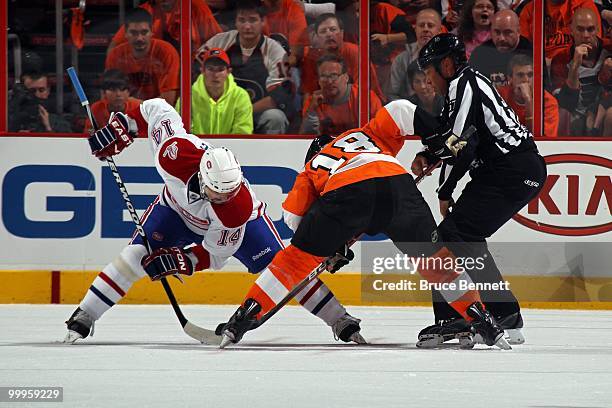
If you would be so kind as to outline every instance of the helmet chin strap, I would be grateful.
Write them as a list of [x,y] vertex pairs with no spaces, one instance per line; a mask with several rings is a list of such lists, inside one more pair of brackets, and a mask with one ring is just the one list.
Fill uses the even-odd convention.
[[[204,182],[201,176],[200,171],[197,174],[198,181],[199,193],[200,198],[211,203],[216,204],[223,204],[232,200],[236,196],[242,185],[242,183],[234,190],[230,192],[224,193],[218,193],[227,196],[227,200],[220,201],[210,198],[206,192],[207,187]],[[213,191],[215,190],[210,190]]]

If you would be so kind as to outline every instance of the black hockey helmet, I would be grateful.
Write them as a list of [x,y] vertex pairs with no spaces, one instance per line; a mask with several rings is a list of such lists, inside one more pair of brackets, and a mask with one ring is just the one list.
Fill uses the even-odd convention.
[[435,36],[420,50],[417,61],[420,69],[424,71],[427,66],[433,65],[439,73],[439,63],[446,57],[449,56],[453,59],[457,71],[467,63],[467,59],[464,42],[457,36],[450,33],[443,33]]
[[323,134],[313,139],[309,148],[306,155],[304,164],[308,163],[311,159],[323,149],[323,147],[333,140],[334,138],[327,134]]

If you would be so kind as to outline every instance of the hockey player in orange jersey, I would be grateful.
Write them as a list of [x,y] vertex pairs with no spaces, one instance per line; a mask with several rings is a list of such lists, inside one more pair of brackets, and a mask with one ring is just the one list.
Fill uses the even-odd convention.
[[[413,179],[395,157],[403,146],[405,135],[424,134],[436,122],[427,113],[406,100],[397,100],[380,109],[372,120],[362,128],[350,130],[335,138],[305,164],[305,168],[298,176],[283,206],[285,223],[295,232],[290,245],[276,254],[273,260],[247,293],[245,301],[222,329],[226,340],[237,343],[247,331],[257,326],[257,321],[278,303],[303,279],[327,257],[336,254],[345,255],[344,260],[337,264],[335,270],[349,262],[351,251],[345,246],[348,241],[362,233],[373,234],[384,232],[404,253],[446,258],[455,256],[438,239],[435,222],[430,210],[417,188]],[[481,335],[487,344],[509,348],[503,337],[503,331],[482,305],[478,292],[473,290],[449,290],[442,293],[446,301],[472,324],[474,332]],[[420,274],[431,283],[455,283],[457,288],[466,287],[472,282],[468,274],[441,267],[448,262],[430,262],[438,265],[439,269],[420,269]],[[340,339],[347,342],[360,335],[358,326],[348,325],[339,334]],[[446,145],[447,153],[457,154],[464,142]]]

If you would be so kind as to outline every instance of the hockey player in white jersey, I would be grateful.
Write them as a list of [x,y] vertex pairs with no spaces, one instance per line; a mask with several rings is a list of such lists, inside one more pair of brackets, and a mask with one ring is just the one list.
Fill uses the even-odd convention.
[[[94,322],[122,298],[136,281],[148,275],[153,281],[165,276],[193,275],[194,271],[221,268],[232,255],[242,262],[251,273],[258,273],[266,268],[274,256],[284,246],[272,222],[265,213],[265,204],[257,199],[247,180],[243,176],[240,165],[232,152],[224,147],[215,147],[195,136],[187,133],[177,112],[162,99],[146,100],[134,111],[113,114],[107,125],[91,134],[89,140],[93,155],[99,158],[115,155],[131,144],[135,135],[147,135],[154,155],[155,165],[164,182],[164,187],[142,216],[142,223],[153,252],[149,255],[140,235],[136,234],[115,260],[108,264],[95,279],[78,307],[66,323],[68,330],[65,341],[70,343],[93,334]],[[359,326],[359,319],[350,316],[325,285],[319,281],[305,288],[300,297],[301,302],[307,309],[330,325],[335,334],[349,325]]]

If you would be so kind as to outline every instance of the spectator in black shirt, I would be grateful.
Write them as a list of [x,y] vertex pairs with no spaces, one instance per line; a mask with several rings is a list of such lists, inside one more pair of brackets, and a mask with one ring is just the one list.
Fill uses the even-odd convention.
[[47,75],[37,72],[26,72],[21,77],[21,84],[17,84],[11,92],[8,105],[9,131],[32,132],[72,132],[70,125],[63,117],[53,112],[49,98],[51,91]]
[[533,55],[532,49],[532,45],[528,39],[520,35],[520,24],[518,16],[514,11],[508,9],[497,12],[492,19],[491,30],[491,39],[477,47],[472,53],[470,57],[470,64],[481,73],[489,78],[496,88],[508,85],[507,69],[509,61],[517,54]]

